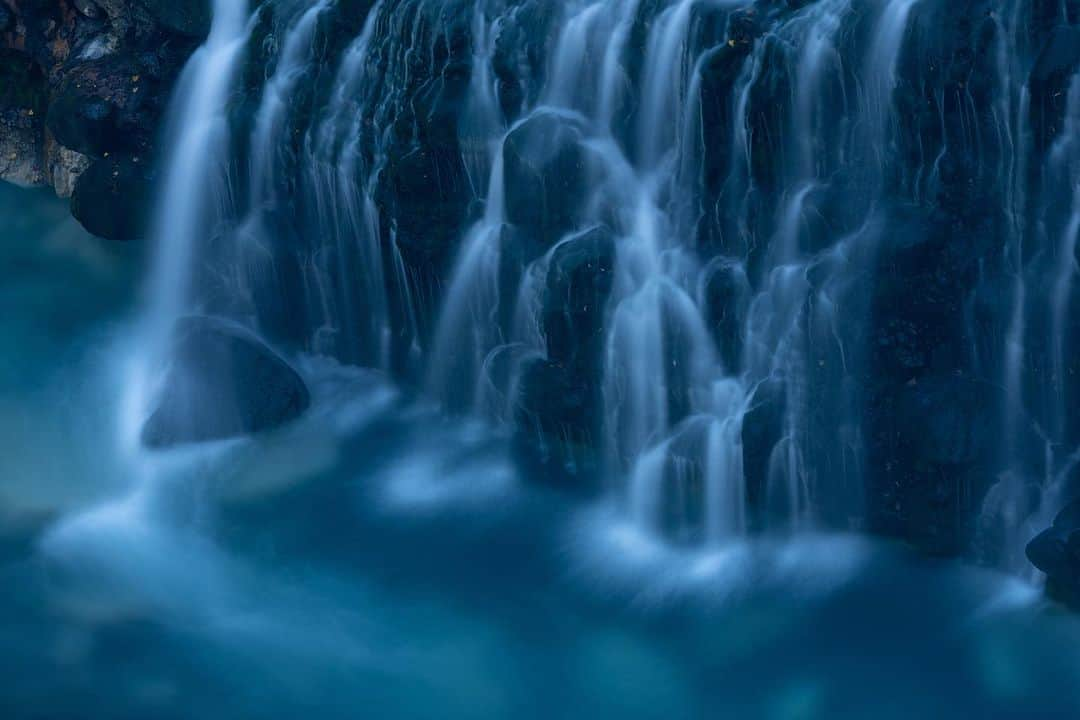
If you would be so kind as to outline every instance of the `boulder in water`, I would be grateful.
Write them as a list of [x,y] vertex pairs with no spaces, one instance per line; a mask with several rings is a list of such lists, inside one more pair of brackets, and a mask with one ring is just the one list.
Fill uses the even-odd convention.
[[1047,593],[1052,597],[1075,609],[1080,610],[1080,500],[1075,500],[1061,511],[1054,520],[1053,526],[1039,535],[1027,545],[1026,554],[1032,564],[1047,575]]
[[310,394],[299,374],[273,351],[244,329],[225,321],[206,317],[189,317],[180,321],[175,331],[172,363],[156,409],[144,425],[142,437],[144,445],[157,448],[233,437],[274,429],[300,416],[310,406]]

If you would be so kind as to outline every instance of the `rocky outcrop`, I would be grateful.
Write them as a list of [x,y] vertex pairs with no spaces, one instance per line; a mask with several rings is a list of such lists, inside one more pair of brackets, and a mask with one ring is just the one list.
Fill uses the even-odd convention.
[[38,185],[45,182],[44,130],[43,123],[45,105],[47,100],[45,77],[42,71],[26,54],[10,49],[0,50],[0,160],[0,177],[20,185]]
[[90,188],[87,181],[73,206],[73,214],[94,234],[114,239],[129,240],[144,234],[142,223],[152,192],[148,184],[149,169],[135,181],[128,169],[135,166],[149,167],[174,81],[208,24],[207,6],[199,0],[161,3],[144,0],[59,0],[47,3],[18,0],[0,0],[0,179],[24,185],[49,185],[63,198],[79,193],[79,177],[93,167],[95,183],[107,178],[106,189]]
[[205,316],[182,319],[176,328],[170,368],[156,408],[144,426],[141,440],[150,447],[162,447],[227,438],[270,430],[299,417],[310,406],[310,395],[301,377],[278,355],[241,327]]

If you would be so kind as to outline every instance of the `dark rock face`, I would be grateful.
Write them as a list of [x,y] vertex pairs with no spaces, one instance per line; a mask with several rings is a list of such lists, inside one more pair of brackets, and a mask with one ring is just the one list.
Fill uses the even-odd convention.
[[211,16],[210,0],[139,0],[156,20],[164,27],[179,34],[196,37],[203,37],[209,31]]
[[597,227],[570,238],[554,249],[548,271],[543,303],[542,327],[546,340],[548,357],[557,362],[588,372],[596,367],[602,347],[605,307],[614,281],[615,242],[610,229]]
[[302,379],[284,360],[243,329],[213,318],[199,317],[183,319],[176,329],[171,366],[157,407],[143,428],[142,440],[149,447],[159,447],[221,439],[274,429],[300,416],[310,406],[310,395]]
[[537,247],[550,248],[564,234],[574,229],[578,222],[580,205],[586,197],[587,153],[582,144],[583,136],[582,130],[575,121],[551,112],[543,112],[534,115],[508,134],[503,148],[507,221],[527,232]]
[[546,359],[531,361],[523,374],[518,401],[519,415],[519,440],[523,447],[535,442],[539,446],[543,463],[551,467],[558,476],[583,476],[596,469],[603,430],[600,368],[604,341],[603,329],[607,302],[612,286],[616,244],[609,228],[596,227],[565,240],[552,251],[543,293],[541,323],[546,345]]
[[161,111],[161,95],[152,88],[153,78],[145,74],[144,66],[131,57],[119,56],[106,56],[101,58],[78,64],[67,72],[53,93],[48,111],[47,125],[54,137],[66,147],[89,156],[100,157],[111,154],[145,151],[151,145],[156,128],[156,121]]
[[[129,165],[149,164],[174,81],[197,42],[193,37],[205,32],[206,6],[202,3],[143,3],[139,0],[60,0],[52,3],[28,2],[0,3],[0,179],[27,185],[50,185],[63,197],[73,195],[80,175],[92,166],[91,159],[108,160],[108,167],[98,164],[94,178],[113,178],[110,189],[91,189],[84,184],[76,215],[92,232],[114,239],[130,239],[142,231],[141,217],[148,211],[149,189],[125,182]],[[90,194],[107,195],[114,193],[118,179],[125,184],[123,208],[86,202]],[[171,21],[167,23],[148,12],[150,4]]]
[[135,157],[117,155],[94,160],[76,181],[71,199],[71,213],[88,231],[97,236],[118,241],[133,241],[145,236],[154,199],[154,170],[148,161]]
[[1047,591],[1051,596],[1075,609],[1080,611],[1080,499],[1066,506],[1056,517],[1052,527],[1039,535],[1027,546],[1026,553],[1031,563],[1047,575]]
[[594,476],[599,464],[596,450],[602,425],[597,411],[600,401],[600,389],[594,381],[566,366],[547,360],[537,359],[527,364],[520,381],[517,421],[518,431],[516,436],[518,454],[540,469],[538,473],[547,482],[578,490],[589,487],[586,479]]
[[24,53],[14,50],[0,50],[0,158],[0,177],[21,185],[35,185],[43,182],[45,175],[44,147],[42,146],[44,109],[46,98],[46,80],[39,67]]

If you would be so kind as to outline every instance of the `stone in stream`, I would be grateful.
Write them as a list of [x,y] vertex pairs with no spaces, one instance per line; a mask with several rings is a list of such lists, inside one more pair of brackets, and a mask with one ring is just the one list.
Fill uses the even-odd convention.
[[143,427],[142,440],[149,447],[158,448],[227,438],[274,429],[300,416],[310,406],[310,394],[301,377],[284,360],[245,329],[222,320],[206,317],[187,317],[178,322],[175,332],[172,361],[157,407]]
[[1026,554],[1030,562],[1047,576],[1046,592],[1049,596],[1075,609],[1080,610],[1080,498],[1065,507],[1056,517],[1051,528],[1047,529],[1031,541],[1026,548]]

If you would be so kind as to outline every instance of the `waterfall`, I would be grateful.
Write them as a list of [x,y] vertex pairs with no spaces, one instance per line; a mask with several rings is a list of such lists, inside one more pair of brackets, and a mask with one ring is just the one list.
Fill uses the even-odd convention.
[[[725,185],[739,215],[746,218],[756,170],[751,112],[759,112],[754,95],[765,78],[766,55],[782,47],[794,86],[793,119],[785,134],[795,152],[765,265],[748,250],[718,262],[702,262],[692,240],[696,220],[678,195],[695,192],[689,156],[697,147],[701,67],[694,39],[705,4],[690,0],[661,4],[646,24],[635,114],[627,124],[618,114],[628,97],[627,42],[641,21],[639,2],[574,2],[562,8],[537,103],[490,141],[492,161],[483,217],[468,231],[447,292],[434,345],[431,390],[454,405],[495,412],[501,420],[513,419],[512,399],[538,357],[554,371],[590,372],[579,357],[559,357],[561,338],[552,336],[538,283],[557,281],[556,256],[582,244],[584,228],[613,235],[615,250],[610,294],[603,299],[606,337],[599,362],[606,473],[626,474],[628,511],[646,527],[718,540],[749,529],[748,496],[763,495],[770,507],[768,525],[797,528],[807,521],[810,494],[805,455],[807,442],[808,331],[836,337],[838,297],[872,257],[855,245],[869,240],[874,228],[840,238],[819,253],[805,251],[800,236],[807,199],[837,171],[824,158],[844,155],[829,144],[849,141],[834,135],[821,83],[839,83],[844,70],[835,39],[852,10],[847,0],[827,0],[790,14],[774,33],[754,41],[737,83],[730,172]],[[557,146],[544,154],[518,144],[536,128],[537,142],[571,144],[584,198],[568,224],[557,229],[552,249],[510,260],[516,221],[505,197],[515,179],[503,165],[523,153],[535,172],[561,160]],[[907,19],[915,1],[883,3],[868,49],[864,86],[865,131],[849,140],[879,168],[889,141],[888,107]],[[741,300],[748,307],[727,348],[710,333],[705,294],[719,276],[748,278],[755,290]],[[771,438],[762,489],[749,489],[743,461],[743,421],[750,412],[781,414],[779,432]],[[733,17],[746,1],[710,4]],[[508,286],[506,265],[524,262]],[[506,323],[501,316],[534,315],[526,322]],[[824,271],[825,280],[813,288],[807,276]],[[491,75],[487,68],[474,69],[474,77]],[[561,429],[567,444],[575,428]],[[692,497],[707,498],[696,511]],[[564,457],[572,471],[578,458]]]
[[147,286],[148,299],[136,340],[137,347],[131,368],[121,436],[128,449],[138,447],[141,424],[149,414],[155,384],[166,361],[173,325],[178,318],[192,309],[191,287],[198,249],[224,213],[222,198],[228,196],[227,160],[231,149],[225,114],[226,102],[247,37],[247,8],[245,0],[214,0],[212,26],[204,44],[195,52],[181,75],[170,112],[165,169],[151,232],[155,247],[153,264]]
[[[141,366],[151,379],[173,320],[192,307],[235,319],[281,348],[375,368],[422,390],[451,413],[481,416],[507,435],[538,477],[605,495],[646,533],[684,544],[716,545],[747,534],[869,528],[949,550],[1018,560],[1025,542],[1065,499],[1077,464],[1080,428],[1067,413],[1076,388],[1072,320],[1080,210],[1076,133],[1080,131],[1080,87],[1067,16],[1040,31],[1027,3],[981,0],[963,6],[926,0],[574,0],[558,3],[517,0],[298,0],[257,5],[250,23],[242,6],[219,2],[211,35],[191,61],[178,88],[157,236],[159,248]],[[129,424],[142,420],[151,387],[136,381]]]
[[1066,357],[1070,330],[1067,324],[1077,267],[1077,251],[1080,238],[1080,74],[1072,82],[1068,98],[1065,127],[1059,144],[1052,152],[1051,162],[1061,174],[1064,187],[1072,187],[1072,202],[1067,212],[1068,216],[1060,235],[1060,240],[1055,260],[1057,267],[1053,280],[1051,299],[1051,336],[1049,340],[1053,359],[1051,371],[1051,390],[1054,400],[1052,431],[1059,437],[1065,433],[1068,420],[1068,408],[1065,401],[1066,393],[1065,378],[1068,371]]
[[[166,161],[150,233],[153,255],[142,314],[135,325],[131,345],[122,346],[124,389],[120,410],[117,449],[130,485],[119,497],[61,518],[42,539],[42,549],[57,562],[82,569],[93,568],[119,583],[111,592],[121,593],[134,587],[171,588],[189,568],[179,569],[162,560],[189,557],[204,539],[188,533],[185,502],[176,502],[176,478],[191,466],[189,455],[161,456],[141,446],[142,429],[168,376],[176,321],[199,308],[201,299],[196,291],[208,238],[226,221],[230,207],[229,159],[232,151],[226,109],[251,27],[245,0],[214,0],[212,25],[205,41],[192,55],[178,81],[166,134]],[[218,580],[214,571],[200,566],[202,586],[211,586]]]

